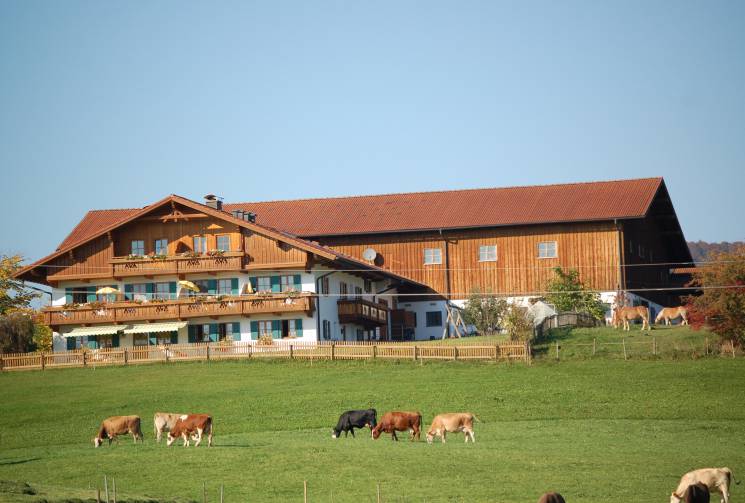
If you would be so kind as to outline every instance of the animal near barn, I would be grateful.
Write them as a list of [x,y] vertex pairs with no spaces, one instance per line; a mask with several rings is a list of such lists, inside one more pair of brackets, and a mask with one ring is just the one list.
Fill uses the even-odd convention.
[[612,305],[618,292],[628,292],[627,297],[655,308],[677,303],[677,290],[688,280],[671,269],[692,261],[668,191],[662,177],[601,182],[262,202],[226,203],[211,194],[201,203],[173,194],[143,208],[89,211],[53,253],[18,271],[17,278],[52,286],[52,303],[42,311],[55,332],[55,352],[87,347],[133,346],[287,338],[306,340],[430,339],[442,336],[448,325],[447,305],[461,306],[472,291],[491,292],[521,303],[540,295],[557,266],[577,269],[584,284],[600,292],[603,300]]

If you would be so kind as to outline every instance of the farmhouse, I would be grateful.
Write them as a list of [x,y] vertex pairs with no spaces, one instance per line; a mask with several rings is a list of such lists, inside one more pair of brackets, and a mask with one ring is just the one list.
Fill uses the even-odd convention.
[[540,295],[555,266],[578,269],[584,282],[611,304],[619,290],[652,307],[675,303],[675,289],[684,281],[670,269],[692,261],[663,178],[642,179],[557,185],[228,204],[210,194],[202,204],[174,194],[141,209],[91,210],[53,253],[19,271],[20,279],[53,286],[53,303],[43,312],[55,332],[55,350],[73,349],[80,346],[130,346],[229,340],[250,341],[263,336],[306,340],[423,339],[441,336],[447,320],[446,303],[461,305],[472,291],[491,292],[522,302]]

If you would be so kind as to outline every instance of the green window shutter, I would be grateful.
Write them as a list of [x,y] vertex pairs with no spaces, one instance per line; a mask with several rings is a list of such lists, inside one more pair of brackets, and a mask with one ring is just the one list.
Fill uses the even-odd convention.
[[171,344],[178,344],[178,331],[172,331],[171,334],[171,338],[170,340]]
[[150,333],[148,334],[149,340],[149,344],[152,345],[157,345],[157,337],[156,333]]
[[96,302],[97,300],[96,291],[96,287],[94,286],[89,286],[91,287],[87,287],[87,302]]
[[66,346],[68,351],[71,351],[76,349],[76,345],[75,338],[73,337],[67,337],[66,340]]
[[302,319],[296,319],[295,322],[295,326],[296,336],[299,338],[303,337],[302,336]]
[[252,340],[257,340],[258,338],[258,321],[251,321],[250,323],[251,337]]
[[147,283],[146,286],[147,299],[148,301],[152,301],[154,297],[154,283]]
[[213,279],[209,279],[211,280],[208,280],[208,294],[213,295],[217,294],[217,280]]
[[131,284],[125,284],[124,287],[125,297],[124,295],[125,299],[129,301],[133,300],[133,285]]
[[188,343],[195,343],[197,340],[196,328],[198,328],[194,325],[188,325]]
[[252,289],[254,293],[255,292],[257,291],[257,278],[255,277],[251,277],[249,280]]
[[100,346],[98,346],[97,336],[88,336],[88,347],[92,349],[96,349]]
[[171,299],[176,299],[177,297],[177,282],[169,282],[169,295]]
[[232,325],[232,333],[233,341],[240,341],[241,339],[240,326],[240,322],[233,322]]
[[238,295],[239,293],[239,283],[238,278],[231,278],[231,294],[234,295]]
[[272,320],[272,338],[275,339],[280,339],[282,335],[281,330],[281,321],[279,320]]
[[119,334],[116,334],[112,335],[112,347],[116,347],[115,348],[120,346],[120,343]]
[[302,290],[301,279],[301,275],[296,273],[293,277],[293,281],[295,290],[300,291]]
[[210,342],[217,342],[218,338],[219,330],[218,324],[214,323],[209,325],[209,338]]
[[[66,288],[65,289],[65,299],[66,304],[72,304],[73,302],[73,294],[74,288],[70,287]],[[73,338],[68,338],[68,343],[71,339],[75,342]],[[73,350],[74,348],[74,343],[73,344]]]
[[281,290],[281,280],[280,276],[271,276],[270,280],[271,284],[271,291],[274,292],[280,292]]

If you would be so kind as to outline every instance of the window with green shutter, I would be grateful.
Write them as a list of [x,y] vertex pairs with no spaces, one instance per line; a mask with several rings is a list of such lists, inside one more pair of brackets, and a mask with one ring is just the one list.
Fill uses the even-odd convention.
[[153,345],[153,346],[157,345],[157,334],[155,333],[149,333],[148,335],[148,339],[149,345]]
[[133,299],[133,285],[131,284],[124,284],[125,300],[132,301]]
[[177,297],[177,282],[169,282],[169,289],[170,299],[176,299]]
[[255,277],[251,277],[249,280],[250,285],[253,292],[257,292],[258,290],[258,285],[257,278]]
[[302,291],[301,275],[299,274],[295,274],[293,280],[294,278],[294,288],[297,292]]
[[216,342],[218,341],[219,333],[219,328],[218,324],[214,323],[209,325],[209,341],[212,342]]
[[70,287],[66,288],[65,289],[65,300],[66,304],[73,304],[74,300],[73,299],[73,293],[74,289]]
[[271,291],[274,292],[280,292],[281,290],[281,277],[279,276],[271,276],[270,280],[271,282]]
[[272,330],[272,338],[275,339],[281,339],[282,335],[281,320],[272,320],[271,324]]
[[238,278],[231,278],[231,294],[234,295],[238,295],[239,293],[239,283]]
[[302,338],[303,334],[303,320],[301,319],[296,319],[295,321],[294,319],[295,329],[295,336],[299,338]]
[[146,298],[148,301],[152,301],[154,297],[155,287],[156,286],[152,283],[147,283],[146,286]]
[[120,340],[118,332],[117,334],[112,335],[111,341],[112,341],[111,347],[116,348],[120,346]]
[[87,341],[87,346],[91,349],[98,349],[99,345],[98,346],[97,336],[88,336]]
[[259,325],[258,321],[251,321],[250,323],[251,339],[253,340],[257,340],[259,335]]
[[237,342],[241,341],[241,333],[240,322],[233,322],[232,325],[232,339]]
[[66,347],[68,351],[71,351],[76,349],[76,342],[75,337],[66,337]]
[[87,292],[87,302],[95,302],[97,301],[96,288],[95,286],[90,286],[86,288]]
[[213,295],[217,294],[217,280],[213,279],[211,279],[207,281],[208,285],[208,294]]
[[173,344],[178,344],[178,331],[172,331],[170,337],[170,343]]
[[197,341],[197,326],[193,325],[188,325],[188,343],[196,343]]

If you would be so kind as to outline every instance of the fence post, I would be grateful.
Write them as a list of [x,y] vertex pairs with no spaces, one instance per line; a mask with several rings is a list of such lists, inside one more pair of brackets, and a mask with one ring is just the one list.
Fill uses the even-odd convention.
[[625,338],[623,338],[622,341],[624,357],[624,360],[627,360],[627,355],[625,342]]
[[128,350],[125,346],[124,351],[124,364],[127,365],[128,363]]
[[373,347],[373,359],[377,359],[377,344],[374,344]]
[[454,347],[453,359],[456,360],[458,359],[458,348],[459,347],[455,346]]
[[87,366],[87,353],[86,351],[82,351],[83,361],[83,365],[84,367]]
[[4,360],[2,356],[0,354],[0,371],[3,371],[4,369]]
[[413,351],[413,360],[416,361],[417,359],[418,347],[415,345],[414,344]]
[[495,345],[494,348],[495,352],[494,353],[494,357],[495,361],[498,360],[499,356],[499,345]]
[[331,360],[334,361],[335,359],[335,344],[333,341],[331,344]]
[[289,357],[291,360],[294,359],[293,346],[293,344],[289,344]]
[[41,352],[40,355],[41,365],[41,369],[44,370],[45,370],[45,357],[44,352]]
[[210,359],[210,347],[209,342],[206,347],[206,360],[209,361]]
[[164,355],[165,363],[168,363],[169,361],[169,351],[166,345],[164,348]]

